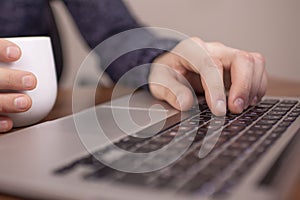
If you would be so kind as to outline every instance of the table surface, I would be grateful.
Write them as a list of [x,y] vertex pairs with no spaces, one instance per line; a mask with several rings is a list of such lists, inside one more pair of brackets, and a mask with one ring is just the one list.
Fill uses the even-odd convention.
[[[60,88],[58,93],[58,97],[55,105],[53,109],[47,117],[43,121],[53,120],[64,116],[72,114],[72,89]],[[269,86],[267,91],[267,95],[275,96],[300,97],[300,82],[293,82],[285,80],[275,79],[269,79]],[[80,97],[88,97],[95,94],[95,104],[99,104],[110,100],[112,95],[112,88],[107,88],[99,87],[96,91],[96,95],[94,89],[87,87],[82,88],[78,88],[77,90]],[[90,101],[86,100],[89,98],[84,98],[74,97],[80,99],[79,103],[77,107],[78,111],[93,106]],[[300,176],[299,181],[292,190],[290,199],[300,199]],[[9,196],[0,196],[0,200],[20,200],[20,198],[11,197]],[[122,92],[113,98],[120,96],[130,93],[132,90],[125,88],[120,91]]]

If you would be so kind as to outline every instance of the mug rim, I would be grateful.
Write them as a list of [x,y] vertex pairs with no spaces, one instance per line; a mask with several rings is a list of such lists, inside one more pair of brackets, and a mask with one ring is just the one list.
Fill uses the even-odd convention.
[[51,38],[48,36],[24,36],[20,37],[10,37],[2,38],[6,40],[21,41],[37,41],[48,40]]

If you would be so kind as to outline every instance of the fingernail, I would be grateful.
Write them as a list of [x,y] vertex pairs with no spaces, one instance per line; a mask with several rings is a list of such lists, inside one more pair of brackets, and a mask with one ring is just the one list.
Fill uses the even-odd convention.
[[0,131],[6,131],[9,127],[8,122],[3,120],[4,121],[0,121]]
[[27,87],[25,88],[30,88],[34,87],[35,83],[34,77],[30,75],[26,75],[28,76],[24,76],[22,79],[23,86]]
[[226,104],[224,100],[218,100],[216,104],[216,112],[218,113],[214,113],[218,116],[224,116],[226,113]]
[[244,109],[245,104],[243,99],[241,98],[239,98],[235,100],[234,105],[237,109],[240,114]]
[[254,106],[257,104],[258,98],[256,95],[251,102],[251,105]]
[[28,98],[23,97],[19,97],[15,99],[14,102],[15,107],[21,110],[23,110],[27,108],[29,103],[27,99]]
[[12,46],[10,46],[6,48],[6,53],[8,58],[12,59],[16,59],[19,58],[20,54],[20,49],[18,47]]

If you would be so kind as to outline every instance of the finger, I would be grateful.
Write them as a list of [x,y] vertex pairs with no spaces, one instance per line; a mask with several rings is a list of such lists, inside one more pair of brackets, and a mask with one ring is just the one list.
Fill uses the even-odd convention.
[[18,60],[21,56],[21,49],[15,44],[7,40],[1,39],[0,40],[0,62],[12,62]]
[[[225,85],[232,85],[238,90],[236,91],[241,91],[241,89],[238,89],[237,84],[233,84],[231,81],[232,77],[238,77],[243,76],[234,72],[233,67],[237,68],[238,67],[246,73],[245,78],[247,73],[249,73],[247,79],[245,79],[245,82],[251,83],[251,86],[243,84],[240,87],[245,89],[243,94],[240,95],[245,98],[231,97],[233,94],[229,95],[229,100],[228,104],[231,111],[235,113],[239,113],[250,104],[255,104],[258,100],[258,90],[259,90],[263,72],[265,67],[265,63],[264,59],[260,54],[254,53],[249,53],[245,52],[232,48],[226,46],[220,43],[208,43],[207,47],[212,56],[216,57],[222,62],[226,72],[230,70],[231,74],[230,79],[226,78],[227,73],[225,73]],[[251,75],[251,66],[253,62],[253,71]],[[237,61],[237,58],[242,58],[238,60],[245,60],[243,61]],[[247,94],[250,86],[249,95]],[[247,65],[249,70],[243,68],[247,67]],[[238,83],[243,81],[235,81]],[[240,70],[234,70],[238,72]],[[253,78],[251,81],[251,76]],[[235,95],[238,96],[238,94]]]
[[261,82],[264,75],[265,67],[265,60],[263,56],[261,54],[257,53],[251,53],[254,59],[254,72],[252,84],[251,91],[249,97],[250,105],[254,106],[255,105],[256,105],[259,99],[258,92],[260,89]]
[[217,64],[213,60],[210,56],[203,42],[198,38],[192,38],[182,42],[173,49],[173,52],[180,56],[184,61],[182,61],[183,65],[190,70],[192,70],[197,73],[201,75],[201,80],[203,84],[205,92],[206,99],[213,113],[218,116],[226,115],[226,99],[224,86],[223,81],[223,77]]
[[246,108],[249,106],[249,97],[252,86],[254,69],[253,68],[254,64],[254,60],[253,56],[246,52],[241,51],[237,51],[236,55],[231,65],[231,78],[232,84],[229,91],[228,105],[231,112],[236,113],[240,113]]
[[0,68],[0,89],[3,90],[31,90],[35,88],[37,83],[37,79],[36,78],[32,73],[18,70],[2,68]]
[[[159,67],[155,67],[157,68],[151,72],[149,77],[149,87],[152,94],[152,95],[158,99],[167,101],[170,105],[179,110],[184,111],[190,109],[193,105],[194,101],[194,97],[190,89],[182,81],[183,77],[182,76],[180,80],[177,76],[181,76],[176,73],[176,72],[169,68],[163,67],[160,65]],[[159,64],[155,64],[156,66]]]
[[31,99],[28,95],[22,94],[17,94],[3,93],[1,94],[0,95],[0,113],[14,113],[27,111],[32,105],[32,103]]
[[[201,75],[201,80],[203,88],[205,92],[205,97],[208,105],[213,114],[214,114],[217,116],[222,116],[226,114],[226,101],[224,100],[220,100],[220,98],[218,98],[219,100],[215,103],[211,102],[213,101],[211,100],[215,98],[211,96],[214,91],[219,91],[223,90],[225,95],[225,89],[224,84],[221,84],[221,85],[217,83],[213,84],[210,83],[210,85],[213,85],[213,88],[208,86],[205,78]],[[224,83],[223,78],[223,71],[222,64],[220,61],[216,60],[214,60],[215,63],[218,67],[218,72],[215,73],[217,77],[218,75],[222,81],[222,83]]]
[[12,129],[13,125],[13,123],[11,119],[7,117],[3,116],[0,116],[0,133],[4,133],[7,132]]

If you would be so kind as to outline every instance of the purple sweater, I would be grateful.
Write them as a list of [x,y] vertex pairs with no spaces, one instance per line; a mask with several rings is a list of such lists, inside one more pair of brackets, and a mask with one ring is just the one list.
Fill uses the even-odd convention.
[[[127,9],[121,0],[62,0],[70,12],[80,32],[87,43],[92,49],[106,39],[121,32],[141,27]],[[0,0],[0,37],[33,36],[50,36],[52,40],[53,45],[58,77],[61,75],[63,64],[62,54],[59,36],[50,6],[48,0]],[[158,38],[150,32],[146,32],[143,44],[152,48],[145,48],[128,53],[121,56],[109,65],[106,71],[114,81],[118,81],[124,73],[136,66],[151,62],[164,51],[156,48],[170,49],[174,47],[178,41]],[[125,83],[131,85],[139,85],[147,80],[149,70],[149,66],[143,68],[133,75],[129,75]],[[124,45],[131,45],[123,41],[118,42],[111,46],[106,46],[111,52],[116,48],[126,48]],[[110,56],[108,51],[101,54],[103,52],[98,52],[100,56],[103,60]],[[135,35],[131,35],[131,40],[134,40]],[[140,36],[137,40],[141,40]]]

